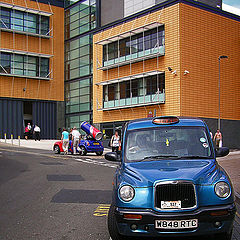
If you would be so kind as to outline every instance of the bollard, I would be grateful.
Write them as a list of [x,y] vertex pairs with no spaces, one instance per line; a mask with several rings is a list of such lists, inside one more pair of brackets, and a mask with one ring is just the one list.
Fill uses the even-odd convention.
[[13,134],[11,134],[11,143],[13,146]]
[[7,138],[6,134],[7,135],[6,133],[4,134],[5,142],[6,143]]
[[20,148],[20,136],[18,136],[18,145]]

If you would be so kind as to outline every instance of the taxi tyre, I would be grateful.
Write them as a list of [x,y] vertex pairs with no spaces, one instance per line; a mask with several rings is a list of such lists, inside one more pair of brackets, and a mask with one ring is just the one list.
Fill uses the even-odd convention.
[[84,146],[80,146],[81,151],[81,155],[84,156],[87,154],[87,151],[85,147]]
[[60,154],[60,148],[57,144],[56,146],[55,144],[54,149],[55,154]]
[[113,240],[127,240],[130,239],[126,237],[119,234],[118,232],[116,218],[114,214],[114,207],[115,206],[111,205],[109,210],[108,217],[108,229],[110,236],[112,239]]
[[222,240],[231,240],[232,238],[232,234],[233,230],[232,229],[230,233],[225,233],[217,234],[215,235],[215,239]]
[[101,156],[103,153],[103,151],[100,151],[96,152],[97,157],[98,156]]

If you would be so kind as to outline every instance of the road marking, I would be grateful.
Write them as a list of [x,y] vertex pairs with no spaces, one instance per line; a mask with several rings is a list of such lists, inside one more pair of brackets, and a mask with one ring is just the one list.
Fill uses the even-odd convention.
[[117,166],[115,165],[103,162],[95,161],[97,160],[87,159],[73,158],[73,160],[81,162],[86,163],[97,165],[102,166],[113,168],[117,168]]
[[99,217],[107,216],[108,215],[109,207],[110,209],[110,204],[101,204],[95,209],[97,210],[95,210],[93,215]]

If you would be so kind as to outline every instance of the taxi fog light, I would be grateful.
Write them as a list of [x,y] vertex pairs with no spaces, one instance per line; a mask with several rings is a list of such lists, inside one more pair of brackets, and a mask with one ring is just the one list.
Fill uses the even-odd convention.
[[215,211],[210,213],[211,216],[223,216],[228,215],[228,211],[226,210],[223,210],[219,211]]
[[133,224],[130,226],[131,230],[137,230],[138,226],[135,224]]
[[229,185],[225,182],[218,182],[217,184],[216,182],[215,188],[215,192],[218,197],[222,198],[226,198],[230,196],[230,189]]
[[134,214],[124,214],[123,217],[124,215],[124,219],[129,220],[141,220],[142,219],[142,215]]
[[222,223],[217,221],[217,222],[214,223],[214,226],[217,228],[221,227]]
[[128,185],[124,185],[126,186],[122,186],[119,191],[119,194],[122,200],[127,202],[132,200],[134,197],[135,193],[134,189],[130,186]]

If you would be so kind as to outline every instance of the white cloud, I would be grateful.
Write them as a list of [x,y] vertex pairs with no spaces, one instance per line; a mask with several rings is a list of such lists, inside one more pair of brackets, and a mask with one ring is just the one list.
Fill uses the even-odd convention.
[[235,14],[240,16],[240,9],[229,5],[223,3],[222,5],[222,9],[225,11]]

